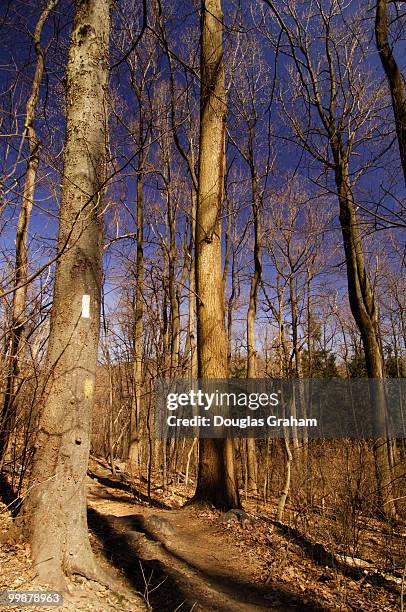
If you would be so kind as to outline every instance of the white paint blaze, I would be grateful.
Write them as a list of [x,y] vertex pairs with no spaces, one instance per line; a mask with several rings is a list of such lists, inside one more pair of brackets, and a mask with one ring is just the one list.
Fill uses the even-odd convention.
[[82,297],[82,315],[81,313],[82,318],[90,318],[90,295],[86,294],[85,293]]

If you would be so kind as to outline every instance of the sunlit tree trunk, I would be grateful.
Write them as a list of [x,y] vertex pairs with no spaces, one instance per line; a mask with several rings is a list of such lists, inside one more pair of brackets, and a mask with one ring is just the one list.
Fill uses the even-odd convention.
[[31,542],[32,555],[39,578],[53,587],[64,587],[66,575],[75,573],[96,579],[103,579],[89,544],[86,511],[86,492],[85,483],[89,454],[91,418],[92,414],[99,334],[102,272],[102,198],[106,175],[106,145],[107,133],[106,96],[109,62],[110,0],[77,0],[68,58],[66,106],[67,122],[58,241],[59,258],[57,262],[44,385],[42,407],[31,479],[23,514]]
[[[131,474],[136,474],[139,472],[140,436],[139,428],[142,400],[142,391],[143,377],[142,369],[143,347],[142,343],[143,337],[143,298],[144,261],[143,212],[143,183],[144,157],[141,151],[138,165],[136,194],[137,192],[137,207],[136,211],[137,221],[137,236],[136,241],[137,245],[136,264],[135,312],[134,335],[133,390],[131,400],[130,433],[130,440],[129,451],[127,461],[127,468]],[[142,132],[142,126],[139,131]]]
[[[224,288],[222,278],[221,223],[225,168],[225,136],[226,106],[222,41],[222,10],[220,0],[202,0],[201,81],[201,109],[196,241],[197,330],[198,370],[199,378],[228,378],[224,302]],[[239,507],[240,503],[234,468],[234,447],[232,439],[201,439],[199,447],[199,466],[198,481],[194,501],[211,503],[218,507],[226,508]]]
[[196,289],[195,272],[194,249],[196,229],[196,195],[193,189],[192,198],[192,208],[191,215],[192,219],[191,224],[190,256],[191,258],[189,276],[189,292],[188,329],[190,356],[190,377],[193,379],[197,378],[198,372],[197,352],[196,341]]

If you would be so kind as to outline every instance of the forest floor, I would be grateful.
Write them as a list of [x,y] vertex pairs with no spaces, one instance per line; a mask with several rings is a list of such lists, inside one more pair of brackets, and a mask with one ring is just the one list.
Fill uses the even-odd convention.
[[[362,559],[330,553],[327,541],[316,541],[314,526],[309,519],[306,531],[272,521],[271,507],[267,509],[256,500],[248,498],[244,503],[246,513],[239,515],[231,512],[224,515],[214,509],[189,506],[182,508],[186,498],[183,486],[172,484],[165,493],[159,487],[152,487],[152,494],[148,500],[145,483],[131,481],[122,474],[114,478],[106,463],[93,458],[89,466],[88,487],[90,537],[94,549],[102,564],[114,571],[121,589],[104,587],[77,577],[71,595],[63,608],[30,607],[25,609],[76,611],[150,610],[162,612],[249,612],[269,610],[325,610],[390,611],[400,609],[404,578],[402,572],[385,569],[381,552],[388,542],[379,526],[370,524]],[[28,547],[21,542],[0,551],[0,589],[22,589],[33,590],[32,581],[35,571],[31,564]],[[403,564],[405,557],[405,534],[399,531],[391,535],[392,557]],[[0,509],[0,533],[9,529],[12,520],[4,505]],[[326,521],[323,533],[328,533],[329,527]],[[320,526],[321,518],[317,516],[315,522]]]

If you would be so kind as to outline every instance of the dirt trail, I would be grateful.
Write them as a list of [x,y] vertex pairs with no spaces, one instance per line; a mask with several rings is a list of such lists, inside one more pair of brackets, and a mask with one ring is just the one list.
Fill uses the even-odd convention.
[[[186,612],[190,610],[209,612],[255,612],[267,610],[324,610],[316,602],[301,598],[283,589],[256,582],[255,576],[260,574],[262,564],[253,551],[241,546],[223,526],[217,525],[209,515],[192,507],[179,510],[153,508],[134,502],[130,495],[116,488],[108,488],[94,480],[89,482],[90,526],[95,525],[99,543],[103,543],[104,552],[111,556],[137,588],[144,592],[153,610]],[[134,579],[134,574],[141,571],[144,584]]]
[[[245,612],[267,610],[346,610],[360,612],[390,612],[400,608],[402,579],[379,561],[390,550],[396,560],[404,559],[404,542],[400,527],[389,550],[384,539],[388,534],[379,524],[368,532],[366,552],[367,568],[339,563],[329,547],[329,531],[322,531],[323,539],[319,536],[320,516],[305,529],[275,523],[272,519],[272,504],[262,508],[255,499],[244,499],[244,505],[252,515],[234,513],[223,515],[216,511],[192,507],[179,509],[187,498],[183,487],[176,482],[164,492],[154,485],[152,499],[148,500],[145,483],[134,483],[124,476],[113,478],[106,464],[93,458],[88,485],[90,539],[100,563],[113,578],[109,589],[79,576],[72,577],[72,591],[63,609],[72,612],[81,610],[103,612],[147,609],[162,612]],[[2,589],[31,590],[36,574],[26,543],[17,541],[0,552],[2,571]],[[0,535],[8,532],[13,520],[5,505],[0,502]],[[335,527],[325,516],[323,530]]]

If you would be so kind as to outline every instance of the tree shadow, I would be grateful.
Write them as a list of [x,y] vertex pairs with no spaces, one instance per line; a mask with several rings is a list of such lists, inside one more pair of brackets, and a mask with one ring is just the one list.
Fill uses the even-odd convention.
[[[322,567],[328,567],[338,571],[342,574],[356,581],[365,578],[365,571],[363,567],[350,566],[344,562],[340,562],[335,555],[322,544],[313,542],[295,528],[271,519],[263,519],[267,522],[277,527],[285,537],[292,541],[300,547],[309,559],[313,561],[318,565]],[[381,574],[377,573],[368,572],[368,582],[376,586],[383,587],[395,595],[399,595],[399,589]]]
[[132,484],[115,479],[111,477],[103,476],[96,473],[91,470],[88,470],[88,476],[94,480],[107,487],[121,490],[130,494],[138,501],[144,502],[154,507],[166,510],[171,510],[171,507],[163,502],[148,496],[143,493]]
[[127,535],[113,527],[110,520],[93,509],[88,508],[88,523],[89,527],[100,543],[106,558],[123,573],[132,587],[145,596],[153,611],[162,612],[162,610],[176,610],[183,612],[190,610],[194,602],[179,586],[172,576],[168,575],[162,562],[156,559],[150,560],[141,559],[136,548]]
[[[151,576],[150,601],[153,610],[177,610],[182,611],[191,610],[196,602],[206,610],[215,610],[219,612],[230,612],[233,608],[233,601],[267,610],[299,610],[305,612],[322,612],[326,609],[306,594],[306,599],[290,591],[282,585],[258,585],[220,572],[203,570],[197,563],[193,563],[164,544],[162,539],[147,528],[142,515],[127,515],[122,517],[104,516],[91,509],[89,513],[89,526],[98,537],[103,546],[106,555],[116,567],[123,571],[132,585],[141,593],[145,588],[145,580],[143,574]],[[160,544],[168,557],[182,567],[178,569],[159,560],[143,560],[131,538],[131,532],[142,532],[151,541]],[[214,604],[209,591],[206,596],[200,591],[195,601],[190,598],[190,583],[187,576],[191,571],[193,575],[198,575],[210,589],[219,590],[225,597],[230,596],[229,605]]]
[[107,500],[113,503],[120,503],[131,504],[132,500],[126,495],[114,494],[114,497],[110,492],[96,491],[89,491],[87,495],[87,500]]

